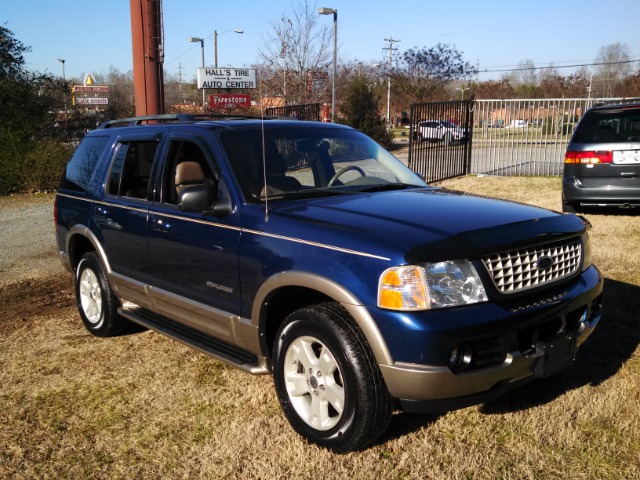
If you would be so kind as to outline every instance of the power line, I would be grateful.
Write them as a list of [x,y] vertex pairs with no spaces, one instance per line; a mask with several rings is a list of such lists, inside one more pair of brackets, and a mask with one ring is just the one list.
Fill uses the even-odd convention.
[[558,66],[554,65],[543,67],[525,67],[510,69],[488,69],[480,70],[481,73],[489,73],[512,72],[521,71],[540,70],[553,68],[557,69],[566,68],[572,68],[593,66],[610,65],[623,64],[627,64],[636,62],[640,62],[640,59],[633,59],[635,60],[630,60],[611,62],[598,62],[581,64],[563,65]]

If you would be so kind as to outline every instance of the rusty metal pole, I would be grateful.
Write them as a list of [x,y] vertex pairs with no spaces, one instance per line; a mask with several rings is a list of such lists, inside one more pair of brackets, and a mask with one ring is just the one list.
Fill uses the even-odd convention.
[[162,15],[161,0],[130,0],[130,8],[132,32],[133,66],[134,81],[135,109],[136,116],[162,114],[164,110],[162,33]]

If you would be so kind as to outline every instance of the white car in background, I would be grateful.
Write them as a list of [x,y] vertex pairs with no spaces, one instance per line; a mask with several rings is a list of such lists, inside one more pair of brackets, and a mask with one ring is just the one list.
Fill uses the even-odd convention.
[[455,142],[460,143],[465,142],[467,137],[465,130],[451,121],[441,120],[427,120],[419,123],[416,130],[416,138],[420,141],[426,140],[431,141],[443,141],[448,146]]

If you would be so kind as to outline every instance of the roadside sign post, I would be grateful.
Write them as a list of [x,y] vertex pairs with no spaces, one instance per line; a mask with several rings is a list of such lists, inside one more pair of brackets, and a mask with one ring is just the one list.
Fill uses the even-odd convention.
[[257,88],[256,73],[256,69],[238,68],[197,68],[197,85],[199,89],[253,89]]

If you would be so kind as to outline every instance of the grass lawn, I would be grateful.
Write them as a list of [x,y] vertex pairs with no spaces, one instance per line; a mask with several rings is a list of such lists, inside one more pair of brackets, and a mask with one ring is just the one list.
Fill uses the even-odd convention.
[[[10,284],[0,291],[0,478],[128,478],[385,479],[640,479],[640,299],[640,215],[591,211],[593,260],[605,276],[605,317],[579,353],[575,365],[547,380],[538,381],[490,403],[436,416],[396,413],[388,432],[377,444],[362,452],[340,455],[307,444],[290,429],[277,402],[271,378],[249,376],[151,331],[108,339],[92,338],[84,329],[75,308],[70,277],[62,274]],[[449,188],[509,199],[556,209],[560,207],[560,178],[466,177],[441,183]]]

